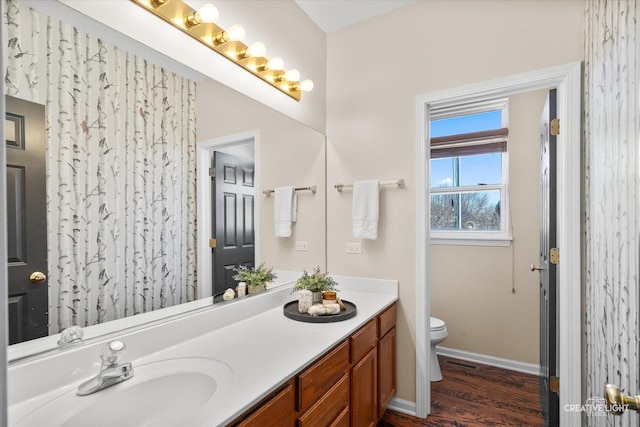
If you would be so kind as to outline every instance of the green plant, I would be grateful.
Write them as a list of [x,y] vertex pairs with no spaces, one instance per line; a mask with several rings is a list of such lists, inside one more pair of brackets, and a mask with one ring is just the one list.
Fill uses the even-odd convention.
[[249,286],[258,286],[274,280],[277,276],[272,270],[272,268],[266,268],[263,263],[256,267],[250,268],[244,265],[241,265],[233,270],[238,274],[233,276],[233,279],[239,282],[245,282]]
[[301,290],[306,289],[312,292],[335,291],[337,288],[338,283],[326,273],[322,273],[319,267],[316,267],[311,275],[305,270],[303,270],[303,275],[298,280],[293,290]]

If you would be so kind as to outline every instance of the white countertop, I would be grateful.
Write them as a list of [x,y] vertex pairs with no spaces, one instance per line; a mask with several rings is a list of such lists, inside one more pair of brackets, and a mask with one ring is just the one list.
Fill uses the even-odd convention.
[[[232,384],[220,389],[211,408],[189,420],[189,425],[224,425],[232,421],[367,322],[397,300],[397,282],[353,278],[336,278],[340,284],[340,297],[357,305],[357,315],[345,321],[328,323],[308,323],[289,319],[283,315],[283,304],[296,298],[289,289],[283,289],[264,299],[270,307],[251,315],[243,312],[237,301],[236,312],[247,317],[227,325],[217,326],[212,314],[203,313],[118,337],[129,346],[125,358],[135,366],[162,360],[178,358],[202,358],[213,359],[227,365],[233,373]],[[96,374],[98,363],[97,356],[104,343],[97,343],[92,346],[19,365],[9,369],[9,413],[10,425],[43,403],[41,399],[34,399],[30,393],[43,396],[62,391],[74,390],[80,382]],[[43,385],[41,368],[50,373]],[[37,382],[41,390],[37,391],[31,386],[30,381]],[[11,389],[26,386],[30,391]],[[173,339],[177,335],[184,336],[185,340]],[[225,310],[233,310],[231,303]],[[209,324],[212,328],[203,334]],[[61,380],[66,383],[55,387]],[[14,390],[18,395],[11,395]]]

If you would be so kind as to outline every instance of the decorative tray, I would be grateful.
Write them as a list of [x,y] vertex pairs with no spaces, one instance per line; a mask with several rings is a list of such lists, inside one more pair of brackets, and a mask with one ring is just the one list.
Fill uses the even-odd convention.
[[352,318],[356,315],[357,311],[356,305],[348,301],[342,300],[347,310],[341,310],[340,313],[332,315],[312,316],[307,313],[299,313],[298,308],[298,301],[294,300],[284,305],[283,310],[285,316],[293,320],[312,323],[329,323],[343,321]]

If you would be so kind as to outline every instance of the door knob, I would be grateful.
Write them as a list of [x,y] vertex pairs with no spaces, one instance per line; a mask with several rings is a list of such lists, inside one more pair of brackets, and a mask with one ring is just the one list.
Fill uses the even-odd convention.
[[45,281],[47,277],[46,276],[44,273],[40,272],[34,272],[30,275],[29,280],[33,283],[41,283]]
[[533,264],[531,264],[530,268],[532,272],[535,271],[541,271],[545,269],[542,267],[537,266]]
[[605,387],[605,399],[607,403],[607,410],[614,415],[622,415],[627,408],[640,413],[640,396],[625,396],[617,386],[608,383]]

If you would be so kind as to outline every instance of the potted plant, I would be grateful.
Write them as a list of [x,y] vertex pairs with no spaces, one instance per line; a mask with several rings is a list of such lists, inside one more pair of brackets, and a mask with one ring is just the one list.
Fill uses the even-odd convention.
[[272,281],[277,277],[275,273],[273,273],[272,268],[266,268],[263,262],[259,266],[251,268],[244,265],[241,265],[234,270],[237,274],[233,276],[233,279],[239,282],[244,282],[248,287],[249,294],[259,293],[265,289],[267,283]]
[[313,292],[313,303],[319,303],[322,299],[322,292],[329,291],[336,291],[338,283],[327,273],[322,273],[320,267],[316,267],[311,275],[305,270],[303,270],[303,275],[299,278],[294,287],[295,291],[307,290]]

